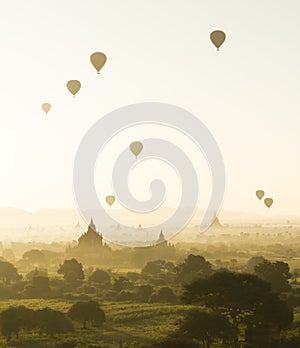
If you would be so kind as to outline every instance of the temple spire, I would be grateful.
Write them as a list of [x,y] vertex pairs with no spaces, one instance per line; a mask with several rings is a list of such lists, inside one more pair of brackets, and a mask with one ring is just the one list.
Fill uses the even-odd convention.
[[96,232],[96,227],[93,221],[93,219],[91,216],[91,220],[89,225],[89,229],[91,229]]
[[166,241],[165,237],[162,230],[161,229],[158,240],[157,239],[157,243],[162,243]]

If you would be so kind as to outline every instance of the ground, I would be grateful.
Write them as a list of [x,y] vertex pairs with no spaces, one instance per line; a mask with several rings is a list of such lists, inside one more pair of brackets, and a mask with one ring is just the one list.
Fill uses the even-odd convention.
[[[4,338],[0,342],[0,347],[7,348],[52,348],[56,347],[56,343],[70,340],[74,340],[85,343],[81,346],[85,348],[89,344],[99,344],[104,348],[112,348],[118,347],[119,341],[122,340],[124,344],[124,348],[128,347],[132,348],[136,347],[141,343],[145,343],[164,337],[176,329],[176,325],[186,310],[192,306],[161,304],[135,304],[128,302],[103,302],[101,306],[105,312],[107,317],[107,322],[102,328],[89,328],[86,330],[81,329],[79,324],[74,333],[62,335],[58,335],[53,340],[46,336],[39,337],[39,334],[22,334],[18,340],[13,339],[8,344]],[[14,306],[23,305],[27,307],[35,309],[47,307],[66,312],[73,303],[72,301],[52,300],[44,300],[34,299],[32,300],[16,300],[0,301],[0,311],[12,305]]]

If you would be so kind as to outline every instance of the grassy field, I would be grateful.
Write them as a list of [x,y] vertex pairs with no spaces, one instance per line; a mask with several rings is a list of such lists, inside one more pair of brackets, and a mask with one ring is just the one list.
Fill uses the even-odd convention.
[[[120,340],[122,340],[124,348],[136,348],[143,344],[166,337],[170,333],[175,331],[180,320],[186,311],[194,307],[190,306],[165,304],[137,304],[129,302],[103,302],[100,307],[106,312],[106,324],[100,328],[90,327],[85,330],[78,324],[74,333],[59,335],[53,338],[36,334],[21,333],[19,340],[14,338],[8,343],[4,338],[0,338],[0,348],[56,348],[59,343],[71,341],[76,341],[79,348],[85,348],[95,343],[103,348],[118,348]],[[38,309],[47,307],[64,312],[67,312],[74,301],[55,300],[29,299],[27,300],[12,300],[0,301],[0,311],[10,306],[16,306],[23,305],[29,308]],[[300,309],[295,311],[294,323],[299,327],[300,317]]]
[[[101,305],[106,314],[107,320],[106,324],[100,328],[95,328],[81,329],[79,325],[74,333],[63,335],[58,335],[54,338],[50,338],[46,336],[41,337],[37,334],[21,334],[19,339],[12,339],[9,343],[5,339],[0,340],[0,347],[7,348],[11,348],[16,347],[21,348],[55,348],[57,343],[72,340],[82,343],[82,347],[86,347],[90,344],[98,344],[105,348],[119,347],[119,341],[122,340],[125,347],[132,348],[137,347],[142,343],[146,343],[156,339],[162,338],[175,330],[177,324],[185,311],[191,308],[191,306],[160,304],[135,304],[127,302],[103,302]],[[30,308],[35,309],[47,307],[66,312],[74,302],[70,301],[48,300],[10,300],[8,301],[0,301],[0,311],[12,305],[13,306],[23,305]]]

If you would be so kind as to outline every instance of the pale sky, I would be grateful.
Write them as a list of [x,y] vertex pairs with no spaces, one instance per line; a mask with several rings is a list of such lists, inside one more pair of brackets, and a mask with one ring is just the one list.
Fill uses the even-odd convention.
[[[72,178],[74,156],[83,135],[100,117],[119,107],[133,103],[148,101],[166,102],[185,108],[201,119],[216,138],[224,157],[227,176],[226,194],[223,209],[258,213],[267,211],[255,197],[255,189],[262,189],[275,200],[272,208],[273,214],[299,214],[300,174],[300,105],[299,101],[300,61],[299,39],[300,35],[300,4],[298,0],[205,0],[151,0],[106,0],[50,0],[0,0],[1,84],[0,113],[1,117],[0,140],[1,168],[0,207],[13,207],[31,210],[43,208],[76,207],[73,193]],[[145,129],[133,130],[111,144],[107,153],[99,163],[97,178],[101,197],[111,193],[109,180],[112,157],[123,150],[127,143],[143,136]],[[180,194],[180,182],[168,168],[163,169],[146,163],[144,167],[136,170],[133,190],[142,195],[144,180],[161,173],[167,177],[171,192],[166,201],[167,206],[174,205]],[[209,173],[203,159],[197,157],[196,149],[180,136],[166,129],[166,136],[184,148],[189,146],[204,181],[201,185],[208,188],[210,184]],[[105,52],[108,60],[99,76],[89,62],[90,54],[96,51]],[[218,53],[209,40],[209,33],[218,28],[226,32],[227,39]],[[74,100],[66,88],[66,82],[72,79],[81,80],[82,88]],[[53,105],[49,115],[45,117],[40,105],[48,101]],[[164,132],[153,128],[154,134],[164,136]],[[199,203],[200,208],[205,206],[205,201]]]

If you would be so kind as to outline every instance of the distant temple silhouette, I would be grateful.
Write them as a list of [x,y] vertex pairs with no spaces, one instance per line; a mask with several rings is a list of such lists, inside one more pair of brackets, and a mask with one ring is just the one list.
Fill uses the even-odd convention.
[[[99,265],[99,262],[106,265],[110,264],[113,265],[120,256],[105,242],[102,233],[98,232],[92,217],[85,233],[82,233],[78,239],[77,243],[68,246],[66,250],[68,257],[74,257],[77,259],[90,265]],[[162,230],[161,229],[157,239],[152,242],[149,246],[149,248],[139,247],[134,247],[134,250],[142,250],[142,254],[151,252],[152,258],[154,254],[158,258],[168,255],[173,255],[175,252],[174,244],[168,242]],[[138,228],[142,229],[141,224]],[[119,225],[118,228],[122,228]]]
[[103,238],[102,234],[98,233],[95,226],[92,217],[87,231],[80,236],[78,240],[78,247],[91,247],[93,248],[98,247],[102,247],[103,245]]
[[218,217],[216,212],[215,212],[212,219],[212,223],[209,225],[208,230],[209,231],[211,231],[221,229],[225,226],[222,224],[221,223]]
[[223,227],[218,218],[216,214],[215,217],[210,227],[211,228],[219,228]]
[[[67,248],[66,252],[70,257],[74,257],[80,260],[83,259],[89,259],[90,263],[95,264],[101,260],[105,260],[108,256],[112,250],[105,242],[101,233],[98,232],[94,223],[93,218],[92,217],[89,224],[86,232],[82,233],[77,242],[76,245],[71,245]],[[79,227],[77,224],[77,230]]]
[[[96,253],[99,254],[100,249],[103,256],[107,252],[111,251],[111,248],[106,244],[102,234],[98,232],[92,217],[91,219],[86,232],[82,233],[78,240],[77,245],[68,247],[68,253],[75,255],[84,252],[88,252],[88,255],[91,256]],[[158,236],[158,239],[151,244],[151,247],[167,248],[174,247],[174,244],[169,243],[166,239],[162,230],[161,230]],[[139,225],[138,229],[142,229],[142,225]],[[78,223],[76,228],[79,228]],[[117,227],[120,228],[120,226]]]
[[80,230],[81,228],[81,224],[80,226],[79,220],[75,226],[74,225],[74,230]]
[[159,237],[157,241],[157,243],[162,243],[166,241],[165,237],[164,236],[162,229],[159,236]]
[[163,231],[161,230],[158,238],[154,245],[154,246],[165,247],[174,247],[174,244],[168,243],[168,242],[165,237]]

